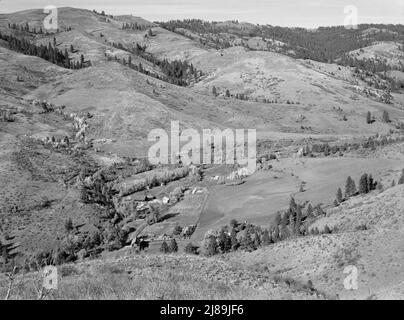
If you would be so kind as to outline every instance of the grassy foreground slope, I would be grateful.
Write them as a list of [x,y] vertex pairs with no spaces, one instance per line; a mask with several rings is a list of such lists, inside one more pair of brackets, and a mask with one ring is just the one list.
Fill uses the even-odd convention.
[[[388,189],[382,193],[356,197],[327,212],[327,216],[319,220],[310,227],[322,229],[327,225],[339,231],[330,235],[309,236],[278,243],[266,249],[260,249],[253,253],[235,254],[230,259],[238,265],[249,266],[255,270],[266,270],[281,277],[294,279],[303,282],[311,280],[315,288],[330,294],[336,294],[343,299],[402,299],[404,295],[404,285],[403,280],[404,268],[403,264],[404,222],[403,210],[404,206],[404,185],[399,185]],[[358,270],[358,290],[351,291],[344,288],[344,280],[347,275],[343,270],[348,266],[355,266]]]

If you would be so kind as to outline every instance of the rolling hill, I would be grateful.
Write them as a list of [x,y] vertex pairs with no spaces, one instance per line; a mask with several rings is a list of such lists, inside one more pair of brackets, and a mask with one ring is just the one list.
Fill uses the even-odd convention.
[[[179,282],[178,286],[166,288],[177,298],[200,298],[213,286],[208,298],[226,297],[313,299],[334,298],[401,298],[402,186],[389,187],[399,179],[403,165],[404,94],[403,87],[391,85],[387,78],[400,78],[402,26],[363,26],[352,34],[338,28],[323,28],[313,31],[229,22],[212,24],[195,21],[168,23],[151,22],[131,15],[114,16],[76,8],[59,8],[59,30],[51,33],[40,31],[44,15],[41,9],[0,15],[0,243],[5,270],[15,262],[33,271],[35,262],[80,263],[66,266],[65,285],[55,298],[90,298],[92,293],[86,292],[78,283],[83,279],[104,290],[107,283],[126,283],[125,290],[117,297],[104,293],[95,298],[160,298],[162,289],[154,287],[154,274],[159,267],[158,281]],[[171,121],[179,121],[181,129],[257,129],[258,171],[243,177],[234,178],[240,167],[233,165],[210,166],[152,165],[145,160],[151,143],[147,138],[150,131],[157,128],[170,129]],[[181,251],[191,242],[204,251],[206,241],[235,219],[240,222],[239,238],[251,227],[258,233],[279,226],[278,214],[287,212],[292,197],[305,210],[309,201],[320,213],[304,220],[305,231],[267,246],[257,245],[256,250],[240,250],[210,257],[181,254],[163,255],[158,253],[163,240],[175,238]],[[365,195],[354,196],[334,205],[335,194],[350,175],[357,182],[364,172],[372,174],[378,188]],[[361,271],[360,290],[347,293],[342,287],[343,267],[354,263]],[[370,59],[381,60],[392,67],[384,73],[359,64]],[[131,246],[140,246],[138,241],[149,242],[148,251],[139,255]],[[17,296],[29,297],[30,277]],[[91,269],[106,278],[106,283],[99,283],[91,276]],[[357,60],[357,66],[340,62],[349,55]],[[323,230],[327,224],[332,233],[312,234],[312,229]],[[199,268],[207,271],[208,277],[194,274]],[[138,295],[131,294],[132,285],[141,288]],[[199,293],[190,282],[200,284],[204,289]],[[5,279],[0,279],[0,295],[4,290]],[[389,274],[384,273],[382,265],[388,266]],[[345,48],[341,39],[349,36]],[[187,272],[180,280],[177,272]],[[183,230],[192,230],[192,234],[183,234]],[[338,39],[333,47],[331,37]]]

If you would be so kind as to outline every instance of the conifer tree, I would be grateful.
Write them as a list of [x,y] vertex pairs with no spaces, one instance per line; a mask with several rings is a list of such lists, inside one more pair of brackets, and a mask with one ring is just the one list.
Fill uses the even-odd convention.
[[209,235],[205,236],[203,247],[205,255],[210,256],[212,256],[218,253],[218,248],[216,236],[212,235]]
[[271,237],[268,230],[266,229],[265,229],[263,234],[262,243],[265,246],[267,246],[271,244]]
[[217,90],[215,86],[213,86],[212,89],[212,94],[215,96],[217,96]]
[[399,179],[397,184],[399,185],[404,184],[404,169]]
[[345,186],[345,198],[348,198],[355,195],[356,193],[357,192],[355,183],[351,177],[349,176],[347,179]]
[[235,228],[232,228],[231,234],[230,237],[231,245],[231,249],[232,251],[236,251],[238,249],[239,245],[238,239],[237,238],[237,234]]
[[337,192],[336,199],[339,205],[341,202],[342,204],[343,198],[342,192],[341,188],[338,188]]
[[370,111],[368,111],[366,118],[366,120],[367,124],[371,124],[372,122],[372,117]]
[[241,240],[241,242],[240,244],[242,249],[250,252],[254,250],[254,243],[253,241],[250,233],[249,230],[246,230],[244,235]]
[[385,110],[383,112],[382,119],[384,123],[390,123],[389,113]]
[[175,239],[173,237],[170,242],[169,249],[169,251],[173,253],[178,252],[178,245]]
[[368,186],[369,186],[368,180],[368,176],[366,173],[362,175],[359,181],[359,193],[361,194],[365,194],[369,192]]
[[166,241],[162,241],[164,242],[162,243],[160,248],[160,252],[165,253],[169,253],[170,251],[168,244],[167,245]]
[[254,248],[257,249],[261,246],[261,240],[259,234],[256,232],[255,231],[254,238]]

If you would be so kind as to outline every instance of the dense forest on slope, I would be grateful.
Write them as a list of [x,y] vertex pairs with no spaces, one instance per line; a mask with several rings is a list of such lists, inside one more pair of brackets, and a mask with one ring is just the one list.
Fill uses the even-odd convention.
[[[170,31],[184,34],[184,29],[190,31],[199,37],[200,41],[217,48],[225,48],[234,45],[229,39],[228,34],[247,41],[249,38],[260,37],[265,42],[268,38],[272,41],[279,41],[284,44],[282,51],[297,58],[310,59],[322,62],[331,62],[337,60],[345,53],[368,46],[377,41],[394,41],[403,43],[404,39],[404,25],[365,24],[359,25],[357,29],[348,29],[343,26],[329,27],[321,27],[317,29],[294,28],[290,28],[267,25],[255,25],[236,21],[222,22],[209,22],[197,19],[190,19],[186,20],[174,20],[166,22],[159,22],[160,26]],[[247,45],[242,40],[241,45]]]
[[27,39],[23,37],[16,37],[12,35],[8,35],[0,33],[0,40],[4,40],[8,45],[9,49],[23,54],[32,56],[36,56],[64,68],[71,69],[80,69],[91,65],[91,61],[85,61],[82,54],[79,61],[73,61],[69,56],[67,49],[64,52],[58,49],[55,44],[56,40],[55,38],[53,43],[49,42],[48,46],[42,45],[37,45],[31,42]]
[[[123,59],[121,62],[125,65],[127,65],[133,69],[145,74],[175,85],[182,86],[186,86],[199,80],[203,73],[195,68],[192,63],[185,61],[178,60],[170,61],[166,59],[161,60],[150,53],[146,51],[146,46],[142,46],[138,44],[132,48],[123,47],[122,43],[112,43],[113,47],[129,52],[140,57],[153,64],[153,66],[158,67],[165,76],[162,77],[144,68],[142,64],[140,63],[136,65],[132,63],[131,56],[128,56],[128,60]],[[119,60],[116,57],[115,60]]]

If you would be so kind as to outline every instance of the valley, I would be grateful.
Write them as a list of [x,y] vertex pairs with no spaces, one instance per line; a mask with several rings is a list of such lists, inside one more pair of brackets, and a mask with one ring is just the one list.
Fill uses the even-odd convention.
[[[404,28],[399,25],[361,25],[342,46],[348,32],[337,27],[321,28],[311,34],[303,30],[230,22],[212,24],[195,21],[152,22],[130,15],[115,16],[78,8],[59,8],[59,29],[49,32],[41,29],[45,15],[41,9],[0,15],[0,266],[0,297],[7,295],[7,274],[16,268],[22,284],[14,292],[15,299],[32,299],[36,296],[31,282],[45,265],[57,264],[62,272],[61,289],[48,297],[58,299],[404,299],[403,275],[404,115],[403,54]],[[250,172],[238,164],[151,164],[147,156],[152,143],[147,137],[153,128],[169,131],[172,121],[179,121],[181,133],[187,129],[255,129],[257,134],[256,172]],[[351,291],[343,288],[344,268],[353,265],[359,269],[359,290]],[[86,283],[102,288],[95,296]]]

